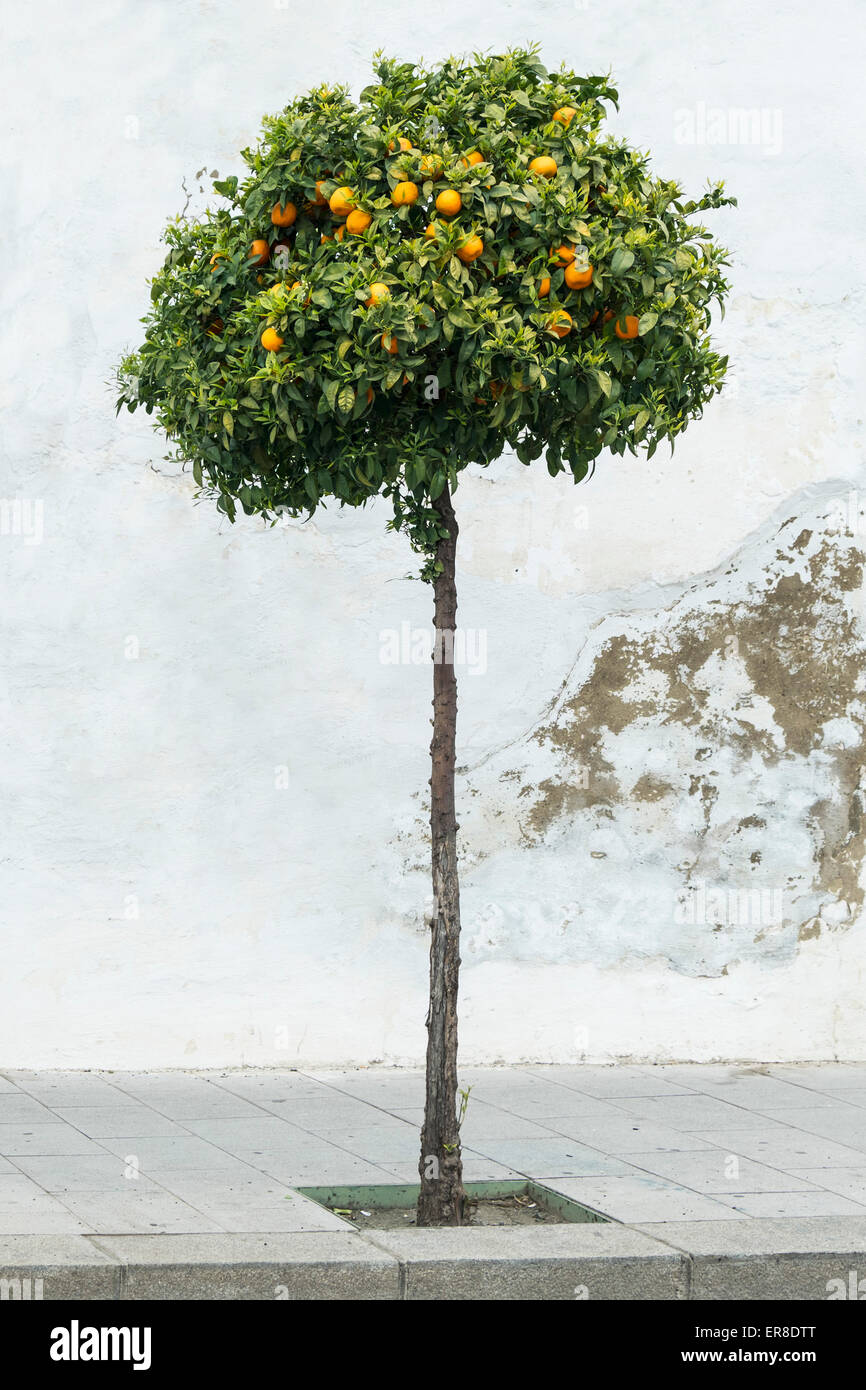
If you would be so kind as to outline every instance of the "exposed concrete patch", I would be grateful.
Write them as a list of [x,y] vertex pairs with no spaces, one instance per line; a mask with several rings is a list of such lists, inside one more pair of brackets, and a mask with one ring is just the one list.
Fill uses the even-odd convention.
[[525,738],[468,773],[460,794],[464,839],[472,860],[464,879],[465,957],[589,961],[599,965],[659,959],[683,974],[723,977],[740,960],[778,965],[792,958],[800,943],[849,926],[863,903],[864,816],[861,771],[866,758],[865,645],[860,616],[864,558],[834,507],[819,501],[753,539],[719,572],[661,609],[612,616],[598,623],[549,710]]

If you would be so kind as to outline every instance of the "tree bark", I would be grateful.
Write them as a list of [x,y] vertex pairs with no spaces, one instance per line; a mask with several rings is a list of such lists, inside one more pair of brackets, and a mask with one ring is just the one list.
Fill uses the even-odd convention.
[[434,606],[433,735],[431,745],[431,832],[433,899],[430,958],[430,999],[427,1021],[426,1098],[419,1167],[421,1186],[416,1218],[418,1226],[462,1225],[465,1202],[457,1109],[457,1006],[459,967],[460,906],[456,844],[455,779],[457,695],[454,656],[457,606],[455,564],[458,527],[447,485],[434,504],[448,533],[438,544],[437,557],[443,568],[434,580]]

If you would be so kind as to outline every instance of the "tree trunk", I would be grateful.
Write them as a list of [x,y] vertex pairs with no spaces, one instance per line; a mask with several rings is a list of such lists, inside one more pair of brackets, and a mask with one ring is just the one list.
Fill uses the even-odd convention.
[[443,570],[434,578],[434,625],[435,629],[431,798],[431,829],[433,900],[430,959],[430,999],[427,1021],[426,1098],[419,1168],[421,1187],[417,1212],[417,1226],[462,1225],[464,1210],[464,1195],[457,1109],[457,1004],[459,965],[460,908],[456,845],[455,770],[457,687],[454,666],[454,641],[457,608],[455,562],[458,528],[447,485],[434,504],[449,534],[438,544],[437,555]]

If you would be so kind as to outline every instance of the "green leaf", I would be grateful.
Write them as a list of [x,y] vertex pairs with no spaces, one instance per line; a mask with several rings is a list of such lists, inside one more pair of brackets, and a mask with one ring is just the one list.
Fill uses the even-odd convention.
[[631,267],[635,260],[634,253],[628,249],[623,247],[619,247],[614,254],[611,264],[611,272],[614,276],[618,276],[622,274]]
[[349,385],[345,385],[339,392],[337,399],[337,407],[340,412],[347,415],[352,411],[355,401],[355,390]]
[[440,495],[444,489],[446,481],[446,477],[445,473],[441,471],[437,471],[432,478],[429,489],[429,496],[434,502]]
[[646,312],[640,316],[638,324],[638,332],[641,337],[649,332],[655,325],[658,319],[658,315],[653,312]]
[[233,435],[234,425],[233,417],[229,411],[224,411],[222,418],[223,427],[229,436]]

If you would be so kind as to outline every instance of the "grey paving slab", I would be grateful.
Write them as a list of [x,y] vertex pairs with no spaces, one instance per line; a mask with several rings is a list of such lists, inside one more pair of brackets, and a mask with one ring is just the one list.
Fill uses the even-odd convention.
[[849,1198],[866,1206],[866,1165],[860,1168],[808,1168],[791,1170],[794,1175],[816,1186]]
[[110,1080],[94,1073],[84,1072],[51,1072],[16,1071],[4,1073],[20,1091],[30,1095],[47,1105],[78,1105],[121,1104],[124,1100],[123,1094],[112,1085]]
[[322,1139],[328,1141],[361,1158],[372,1163],[417,1161],[420,1151],[420,1135],[410,1125],[370,1124],[331,1131],[323,1130],[319,1132]]
[[157,1112],[174,1120],[200,1119],[218,1116],[254,1118],[261,1113],[260,1107],[253,1101],[211,1083],[205,1079],[183,1075],[167,1077],[158,1074],[138,1077],[126,1083],[131,1089],[125,1100],[147,1105]]
[[722,1127],[750,1129],[762,1129],[767,1127],[767,1117],[759,1112],[719,1099],[716,1095],[693,1094],[679,1097],[664,1097],[622,1098],[619,1103],[622,1109],[628,1113],[674,1129],[696,1131]]
[[814,1107],[775,1109],[769,1115],[775,1122],[788,1125],[793,1128],[863,1149],[866,1160],[866,1110],[854,1105],[837,1103]]
[[63,1154],[74,1155],[100,1152],[99,1145],[69,1124],[59,1122],[41,1123],[0,1124],[0,1154],[13,1159],[17,1156],[31,1154]]
[[311,1133],[316,1133],[356,1125],[367,1125],[387,1122],[391,1117],[389,1111],[335,1091],[331,1096],[324,1096],[261,1100],[259,1114],[264,1118],[271,1116]]
[[407,1300],[553,1300],[678,1299],[685,1294],[687,1276],[684,1259],[671,1249],[641,1234],[620,1226],[587,1224],[511,1229],[472,1228],[458,1231],[413,1229],[369,1233],[383,1249],[390,1251],[404,1265]]
[[53,1115],[93,1139],[123,1137],[158,1137],[166,1135],[183,1135],[185,1130],[165,1116],[145,1105],[139,1104],[134,1106],[64,1107],[55,1107]]
[[258,1104],[261,1099],[277,1099],[291,1097],[299,1099],[305,1097],[314,1098],[332,1090],[313,1077],[299,1072],[267,1071],[256,1070],[247,1072],[203,1073],[203,1078],[224,1092],[245,1098]]
[[804,1086],[763,1074],[740,1075],[736,1074],[709,1079],[703,1085],[703,1092],[733,1105],[764,1112],[801,1106],[805,1107],[835,1103],[827,1094]]
[[84,1233],[86,1227],[78,1220],[54,1197],[40,1193],[39,1195],[23,1197],[0,1204],[0,1235],[65,1234]]
[[712,1150],[713,1146],[692,1134],[619,1112],[610,1117],[589,1116],[549,1118],[546,1123],[552,1130],[614,1155],[627,1155],[633,1152],[642,1152],[671,1150],[690,1151]]
[[185,1121],[185,1129],[202,1139],[232,1152],[240,1148],[262,1147],[270,1150],[282,1148],[289,1149],[301,1147],[307,1142],[307,1134],[303,1129],[275,1116],[262,1114],[253,1119],[221,1117]]
[[814,1191],[818,1185],[775,1168],[738,1156],[733,1156],[720,1149],[697,1152],[666,1152],[630,1153],[627,1160],[637,1168],[687,1188],[710,1194],[781,1193],[805,1192]]
[[566,1066],[528,1067],[523,1069],[525,1074],[576,1090],[586,1095],[602,1099],[635,1098],[646,1096],[672,1097],[690,1093],[689,1088],[656,1074],[655,1069],[609,1066]]
[[50,1193],[73,1192],[126,1191],[132,1181],[142,1187],[155,1187],[151,1180],[141,1175],[133,1178],[128,1164],[121,1158],[112,1154],[90,1154],[81,1156],[20,1156],[16,1161],[20,1170],[42,1189]]
[[[376,1183],[386,1183],[392,1180],[385,1168],[332,1145],[302,1154],[289,1155],[284,1151],[240,1151],[239,1156],[259,1171],[289,1186],[320,1186],[328,1184],[353,1185]],[[417,1174],[417,1156],[415,1170]]]
[[770,1075],[800,1085],[809,1086],[821,1091],[831,1091],[837,1089],[845,1089],[866,1088],[866,1063],[821,1063],[815,1064],[803,1063],[801,1064],[772,1064],[766,1069]]
[[241,1232],[338,1231],[346,1229],[346,1223],[321,1206],[292,1191],[284,1196],[267,1198],[259,1197],[229,1199],[215,1195],[199,1199],[200,1209],[224,1231]]
[[812,1167],[857,1167],[863,1165],[864,1153],[860,1150],[788,1126],[776,1125],[763,1130],[733,1129],[697,1131],[699,1137],[716,1146],[786,1171]]
[[719,1200],[752,1217],[775,1218],[789,1218],[852,1215],[866,1216],[866,1205],[832,1192],[815,1190],[791,1192],[769,1191],[720,1196]]
[[683,1220],[727,1220],[746,1221],[747,1217],[711,1197],[676,1185],[664,1180],[632,1171],[630,1176],[553,1178],[546,1184],[582,1203],[619,1221],[627,1223],[664,1223]]
[[604,1175],[625,1174],[631,1171],[628,1164],[622,1160],[568,1139],[560,1139],[553,1136],[542,1140],[532,1139],[501,1140],[484,1144],[481,1148],[471,1152],[481,1154],[517,1171],[526,1176],[540,1179],[570,1175]]
[[470,1147],[475,1147],[480,1142],[492,1139],[551,1138],[551,1129],[524,1116],[482,1101],[470,1106],[461,1129],[461,1140]]
[[55,1119],[52,1111],[35,1098],[19,1091],[0,1092],[0,1124],[52,1123]]
[[121,1262],[125,1271],[122,1299],[290,1300],[294,1299],[340,1301],[396,1299],[400,1296],[400,1266],[396,1257],[376,1247],[355,1232],[327,1232],[262,1235],[244,1233],[186,1237],[152,1236],[106,1237],[99,1242],[106,1254]]
[[233,1168],[237,1161],[237,1156],[192,1134],[172,1137],[156,1138],[147,1137],[127,1138],[104,1138],[99,1141],[102,1151],[107,1151],[134,1162],[144,1173],[157,1174],[162,1170],[183,1169]]
[[71,1215],[78,1220],[88,1234],[159,1233],[217,1233],[221,1228],[219,1223],[182,1200],[162,1191],[143,1190],[139,1191],[99,1193],[66,1193],[59,1199]]

